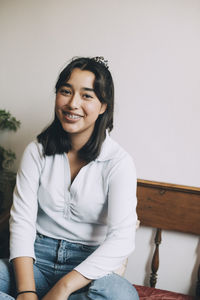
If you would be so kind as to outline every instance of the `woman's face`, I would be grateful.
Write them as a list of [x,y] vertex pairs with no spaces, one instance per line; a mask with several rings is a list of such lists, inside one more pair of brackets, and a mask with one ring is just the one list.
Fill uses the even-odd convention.
[[79,135],[84,138],[85,142],[89,139],[93,131],[95,123],[99,115],[104,113],[107,105],[105,103],[101,103],[97,97],[93,89],[94,85],[95,76],[92,72],[75,68],[72,72],[70,78],[64,85],[60,87],[56,95],[55,111],[57,116],[60,121],[62,126],[65,131],[72,135]]

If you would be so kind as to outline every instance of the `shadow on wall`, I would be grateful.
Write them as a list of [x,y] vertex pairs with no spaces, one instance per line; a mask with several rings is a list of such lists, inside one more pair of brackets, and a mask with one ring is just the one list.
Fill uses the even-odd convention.
[[150,249],[151,249],[149,254],[147,262],[145,268],[145,273],[144,284],[145,286],[149,286],[150,282],[150,276],[151,264],[154,251],[155,247],[154,241],[155,239],[156,229],[153,229],[151,235],[151,237],[149,243]]

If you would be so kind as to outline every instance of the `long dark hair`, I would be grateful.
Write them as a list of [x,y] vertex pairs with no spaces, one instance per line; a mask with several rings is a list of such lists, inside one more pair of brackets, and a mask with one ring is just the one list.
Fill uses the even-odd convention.
[[[55,87],[56,94],[62,85],[68,81],[71,75],[72,71],[76,68],[83,70],[91,71],[95,76],[94,87],[94,91],[101,103],[106,103],[107,107],[104,113],[99,115],[95,123],[95,127],[91,136],[87,143],[79,150],[78,154],[80,158],[87,162],[89,162],[97,158],[100,152],[102,144],[106,136],[106,128],[110,132],[113,128],[114,95],[114,86],[111,74],[104,62],[95,58],[79,57],[72,60],[63,70],[60,74]],[[44,130],[37,136],[38,142],[42,144],[44,151],[44,155],[52,155],[66,153],[70,151],[71,147],[71,143],[70,138],[68,133],[63,129],[59,120],[55,114],[53,122]]]

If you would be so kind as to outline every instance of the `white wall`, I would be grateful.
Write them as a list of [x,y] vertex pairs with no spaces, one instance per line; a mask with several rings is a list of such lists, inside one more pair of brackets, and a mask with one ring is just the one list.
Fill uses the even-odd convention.
[[[1,103],[0,107],[8,110],[22,122],[21,129],[16,133],[4,133],[1,137],[1,143],[15,150],[18,157],[15,166],[15,170],[19,163],[19,159],[26,144],[34,138],[52,118],[54,102],[54,85],[60,70],[71,57],[79,55],[91,56],[102,55],[107,58],[115,81],[116,93],[116,114],[113,135],[134,157],[139,178],[200,187],[200,141],[199,137],[200,113],[200,82],[199,78],[200,62],[200,0],[100,0],[42,0],[0,0],[0,15],[1,53],[0,57]],[[197,254],[200,248],[198,238],[187,235],[164,232],[164,240],[161,246],[161,257],[168,253],[165,261],[161,260],[158,287],[187,293],[195,291],[191,281],[195,279],[197,264],[200,258]],[[142,284],[147,282],[146,270],[149,266],[149,255],[153,241],[151,229],[139,228],[137,236],[137,246],[135,252],[131,255],[126,276],[132,282]]]

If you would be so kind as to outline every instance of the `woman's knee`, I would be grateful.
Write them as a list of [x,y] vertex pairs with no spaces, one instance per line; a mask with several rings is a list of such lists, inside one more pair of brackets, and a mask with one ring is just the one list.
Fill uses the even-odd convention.
[[128,300],[139,300],[139,298],[136,289],[132,286],[130,282],[124,278],[116,274],[111,274],[98,279],[93,281],[90,286],[88,293],[89,298],[96,300],[103,299],[121,300],[125,299]]
[[0,299],[3,300],[15,300],[15,298],[7,294],[0,291]]

